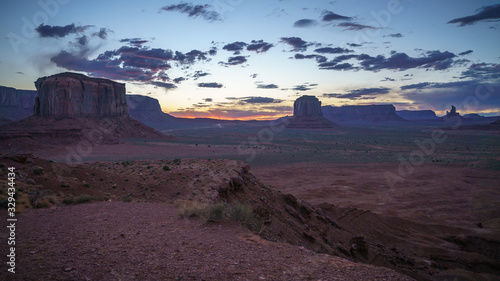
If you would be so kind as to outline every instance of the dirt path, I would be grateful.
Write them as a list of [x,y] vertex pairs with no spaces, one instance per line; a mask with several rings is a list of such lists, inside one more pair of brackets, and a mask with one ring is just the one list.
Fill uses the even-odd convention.
[[[1,270],[0,280],[413,280],[389,269],[354,263],[340,258],[315,253],[304,248],[284,243],[263,240],[238,224],[228,222],[207,224],[195,219],[180,218],[175,207],[168,204],[112,202],[102,202],[47,209],[30,209],[18,217],[16,275]],[[1,212],[0,221],[6,221],[5,212]],[[2,253],[6,251],[6,243],[1,244]],[[2,231],[2,240],[6,240],[6,233]]]

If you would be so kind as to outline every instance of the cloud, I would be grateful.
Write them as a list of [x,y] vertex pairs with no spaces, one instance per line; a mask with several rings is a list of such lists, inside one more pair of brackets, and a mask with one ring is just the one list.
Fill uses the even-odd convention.
[[345,16],[344,16],[334,13],[330,11],[325,11],[323,16],[322,20],[326,22],[329,22],[337,20],[350,20],[353,18]]
[[292,90],[297,91],[308,91],[314,89],[309,86],[313,86],[311,85],[307,86],[309,85],[299,85],[295,86]]
[[390,92],[390,88],[385,88],[381,87],[383,88],[365,88],[353,90],[350,91],[346,94],[332,94],[336,96],[329,96],[331,97],[342,98],[354,100],[365,99],[375,99],[377,95],[382,95],[386,94]]
[[145,39],[139,38],[124,38],[126,39],[122,39],[118,42],[124,43],[128,43],[128,44],[136,47],[140,47],[144,44],[149,42],[150,41]]
[[280,103],[283,101],[281,100],[268,97],[257,97],[253,96],[251,97],[245,97],[240,99],[240,102],[244,103],[255,104],[265,104],[276,103]]
[[[155,81],[157,79],[168,80],[168,76],[164,72],[172,67],[170,62],[175,62],[180,65],[191,65],[202,60],[207,60],[206,53],[198,50],[193,50],[185,54],[179,51],[173,52],[172,50],[166,49],[129,46],[123,46],[116,50],[106,51],[98,55],[96,59],[91,59],[79,52],[73,53],[66,51],[62,51],[51,58],[51,62],[60,67],[68,70],[85,72],[93,76],[117,80],[147,82]],[[124,40],[128,43],[134,40]],[[177,83],[183,80],[177,80]]]
[[234,52],[235,55],[240,53],[247,45],[245,42],[241,42],[237,41],[238,42],[234,42],[226,45],[221,49],[227,50],[225,51],[230,51]]
[[173,82],[177,84],[179,84],[181,82],[186,80],[186,78],[182,77],[178,77],[174,79],[173,78]]
[[462,26],[471,25],[481,21],[499,21],[500,19],[500,4],[495,5],[487,6],[483,8],[477,13],[473,15],[454,19],[448,22],[448,24],[459,23],[459,26]]
[[280,88],[277,85],[273,84],[259,84],[258,83],[257,88],[262,89],[273,89]]
[[298,37],[282,37],[281,40],[281,42],[285,43],[293,47],[294,48],[290,51],[299,52],[306,51],[309,46],[313,45],[313,43],[309,43],[305,41]]
[[247,46],[247,50],[250,51],[254,51],[258,53],[262,53],[266,52],[275,45],[262,41],[264,40],[253,40],[250,42],[252,43]]
[[197,83],[198,87],[209,88],[222,88],[223,86],[224,85],[214,82],[210,82],[212,83]]
[[194,80],[198,80],[199,78],[204,77],[209,75],[211,74],[206,72],[200,71],[195,71],[195,73],[193,75]]
[[379,71],[383,69],[404,70],[415,68],[426,68],[438,70],[442,70],[450,68],[453,63],[453,58],[457,56],[447,51],[443,52],[439,51],[427,51],[423,57],[412,58],[405,53],[394,53],[389,57],[387,58],[381,55],[374,57],[364,54],[358,56],[357,59],[361,61],[360,63],[364,70],[375,71]]
[[64,26],[54,26],[46,25],[42,23],[36,28],[35,29],[38,33],[40,37],[45,38],[59,38],[64,37],[70,34],[73,34],[83,32],[88,26],[75,26],[75,24],[71,24]]
[[460,56],[471,54],[473,51],[474,50],[469,50],[459,53]]
[[469,67],[466,71],[462,72],[462,74],[461,78],[467,78],[480,79],[486,81],[492,80],[495,79],[500,79],[500,62],[499,64],[489,63],[476,63],[469,66]]
[[87,45],[89,40],[87,36],[85,34],[84,36],[77,38],[76,37],[78,44],[81,44],[79,45],[83,46]]
[[95,36],[100,38],[104,40],[105,39],[107,38],[108,34],[108,32],[113,32],[109,29],[103,28],[99,28],[101,29],[97,32],[92,33],[92,36]]
[[346,44],[351,47],[361,47],[362,45],[361,44],[351,43]]
[[172,89],[177,88],[174,84],[162,82],[157,81],[153,81],[148,84],[152,84],[152,85],[166,89]]
[[296,59],[317,59],[315,60],[319,63],[326,62],[327,60],[328,59],[324,56],[318,55],[303,55],[298,53],[293,57]]
[[319,48],[314,50],[315,52],[320,53],[337,54],[347,53],[351,53],[355,51],[343,48],[338,47],[334,48],[328,47],[322,47],[324,48]]
[[434,110],[441,111],[448,110],[453,105],[457,106],[457,111],[462,112],[498,111],[500,104],[500,83],[487,83],[476,80],[470,80],[468,81],[458,81],[442,83],[425,82],[411,85],[403,86],[405,91],[402,95],[402,97],[412,101],[414,105],[424,108],[430,108]]
[[211,98],[206,98],[205,97],[204,102],[213,102],[213,99]]
[[321,95],[321,97],[326,98],[337,98],[337,97],[342,95],[344,94],[334,93],[325,93]]
[[229,56],[227,64],[226,62],[219,62],[219,64],[227,66],[233,65],[237,65],[242,64],[246,62],[247,62],[247,58],[244,56],[236,56],[234,57],[230,57]]
[[160,9],[160,12],[165,11],[170,12],[174,12],[174,11],[186,14],[190,17],[197,18],[195,17],[200,17],[210,22],[223,20],[221,16],[218,12],[211,10],[211,6],[207,4],[203,5],[196,5],[188,3],[182,3],[178,4],[165,6]]
[[394,82],[396,80],[394,79],[389,77],[385,77],[385,79],[383,80],[379,80],[382,82],[386,82],[386,81],[390,82]]
[[371,29],[373,30],[380,29],[380,27],[375,27],[361,24],[348,22],[344,22],[337,25],[344,28],[344,30],[358,31],[366,29]]
[[303,28],[313,27],[313,26],[317,25],[317,21],[316,20],[308,19],[303,19],[296,21],[293,25],[294,27]]
[[400,33],[393,33],[395,34],[384,35],[384,37],[390,37],[397,38],[401,38],[404,36]]

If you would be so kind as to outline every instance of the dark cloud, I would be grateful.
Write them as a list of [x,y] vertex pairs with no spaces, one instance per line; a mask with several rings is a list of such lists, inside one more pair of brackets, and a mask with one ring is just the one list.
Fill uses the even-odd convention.
[[384,37],[390,37],[397,38],[401,38],[404,36],[400,33],[393,33],[395,34],[384,35]]
[[222,84],[214,82],[210,82],[212,83],[197,83],[198,87],[209,88],[222,88],[223,86]]
[[470,54],[474,51],[472,50],[469,50],[459,53],[460,56],[466,55],[469,54]]
[[477,13],[473,15],[454,19],[448,22],[448,24],[457,23],[459,23],[459,26],[463,26],[475,24],[476,22],[485,21],[499,21],[500,19],[500,4],[495,5],[487,6],[483,8]]
[[312,85],[298,85],[296,86],[291,90],[298,91],[308,91],[314,89],[310,87]]
[[156,81],[152,81],[148,84],[151,84],[157,87],[160,87],[166,89],[172,89],[177,88],[174,84],[162,82]]
[[308,19],[302,19],[297,21],[292,25],[295,27],[304,28],[311,27],[317,25],[317,21],[316,20]]
[[315,60],[319,63],[322,63],[327,61],[327,58],[325,56],[317,55],[303,55],[299,53],[298,53],[293,57],[296,59],[317,59]]
[[262,89],[273,89],[280,88],[277,85],[273,84],[259,84],[258,83],[257,88]]
[[320,69],[325,70],[357,70],[358,68],[353,65],[354,64],[348,63],[342,63],[338,64],[331,61],[329,62],[323,63],[319,65]]
[[381,82],[385,82],[390,81],[388,82],[393,82],[396,80],[394,79],[389,77],[385,77],[385,79],[383,80],[381,80]]
[[221,49],[223,49],[227,51],[231,51],[235,53],[233,54],[238,54],[248,45],[244,42],[242,42],[236,41],[238,42],[234,42],[226,45]]
[[212,47],[209,51],[209,53],[208,51],[209,55],[213,56],[217,54],[217,49],[216,47]]
[[247,58],[244,56],[236,56],[234,57],[230,57],[229,56],[227,64],[226,62],[219,62],[219,64],[227,66],[233,65],[237,65],[242,64],[246,62],[247,62]]
[[200,71],[195,71],[195,73],[193,75],[194,80],[198,80],[200,77],[204,77],[209,75],[211,74],[206,72]]
[[175,11],[186,14],[190,17],[200,17],[210,22],[222,20],[221,16],[217,11],[211,10],[211,6],[207,4],[203,5],[196,5],[188,3],[182,3],[178,4],[165,6],[160,9],[160,12],[165,11],[170,12]]
[[253,40],[250,42],[252,43],[247,46],[247,50],[250,51],[254,51],[258,53],[262,53],[267,51],[275,45],[262,41],[264,40]]
[[443,52],[439,51],[430,51],[425,53],[425,56],[414,58],[409,56],[405,53],[394,53],[389,57],[387,58],[381,55],[374,57],[364,54],[358,56],[357,59],[361,61],[361,65],[363,69],[371,71],[379,71],[383,69],[404,70],[415,68],[426,68],[438,70],[442,70],[450,68],[453,63],[453,58],[457,56],[447,51]]
[[475,63],[470,66],[466,71],[462,72],[462,74],[461,78],[469,78],[485,80],[486,81],[494,79],[500,79],[500,62],[499,64],[489,63]]
[[281,42],[288,44],[293,47],[292,51],[297,52],[299,52],[306,51],[309,46],[314,45],[311,43],[309,43],[305,41],[298,37],[282,37],[281,40]]
[[356,23],[346,22],[344,22],[337,25],[344,28],[344,30],[358,31],[366,29],[373,29],[371,30],[380,29],[379,27],[364,25]]
[[[197,50],[193,50],[185,54],[177,51],[176,52],[166,49],[129,46],[122,46],[121,48],[111,51],[107,51],[98,55],[96,59],[89,59],[85,56],[81,54],[70,53],[66,51],[62,51],[58,54],[52,57],[51,61],[59,67],[74,71],[86,72],[92,76],[118,80],[145,82],[153,81],[157,79],[168,80],[168,77],[164,72],[172,67],[170,61],[180,65],[191,65],[201,60],[207,60],[206,53]],[[134,40],[126,40],[127,43]]]
[[338,98],[342,98],[354,100],[363,99],[373,99],[377,97],[375,96],[386,94],[390,92],[390,88],[361,88],[363,89],[358,89],[349,91],[349,93],[345,94],[336,95],[335,97]]
[[346,44],[351,47],[361,47],[362,45],[361,44],[351,43]]
[[104,40],[105,39],[107,38],[108,34],[108,32],[113,32],[109,29],[103,28],[99,28],[101,29],[97,32],[92,33],[92,36],[95,36],[100,38]]
[[206,98],[205,97],[204,102],[213,102],[213,99],[211,98]]
[[84,36],[77,38],[76,37],[78,44],[80,44],[81,46],[85,46],[87,45],[89,40],[87,36],[85,34]]
[[258,74],[254,74],[250,75],[251,78],[254,79],[258,77]]
[[344,16],[334,13],[330,11],[325,11],[322,19],[323,21],[328,22],[338,20],[350,20],[353,18],[345,16]]
[[342,95],[344,94],[334,93],[325,93],[321,95],[321,97],[326,98],[337,98],[337,97]]
[[245,97],[240,99],[240,102],[244,103],[255,104],[263,104],[276,103],[280,103],[283,101],[281,100],[280,100],[268,97]]
[[174,79],[173,78],[173,82],[179,84],[181,82],[186,80],[186,78],[182,77],[178,77]]
[[487,83],[476,80],[471,80],[467,81],[460,81],[441,83],[435,83],[427,82],[404,86],[406,90],[401,96],[412,101],[414,105],[440,111],[449,110],[453,104],[457,107],[457,111],[462,112],[497,111],[500,106],[500,83]]
[[59,38],[67,36],[67,35],[82,32],[88,27],[79,26],[75,26],[75,24],[71,24],[64,26],[54,26],[46,25],[42,23],[36,28],[35,29],[38,33],[40,37],[44,38],[48,37],[55,38]]
[[338,47],[334,48],[328,47],[322,47],[324,48],[319,48],[314,50],[315,52],[320,53],[337,54],[347,53],[351,53],[355,51],[343,48]]
[[149,42],[150,41],[145,39],[139,38],[124,38],[126,39],[122,39],[118,42],[125,43],[127,43],[131,45],[136,47],[140,47],[144,44]]

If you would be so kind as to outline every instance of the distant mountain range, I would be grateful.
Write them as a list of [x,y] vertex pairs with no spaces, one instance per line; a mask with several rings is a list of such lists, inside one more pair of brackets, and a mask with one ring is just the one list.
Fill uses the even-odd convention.
[[[385,105],[371,105],[349,106],[333,107],[335,106],[321,106],[321,109],[323,117],[339,125],[364,125],[385,123],[398,124],[403,124],[406,122],[437,122],[442,121],[442,117],[438,117],[433,110],[419,110],[415,111],[405,110],[397,111],[393,105],[389,104]],[[196,128],[207,128],[220,126],[239,125],[244,125],[255,126],[261,124],[266,124],[269,122],[263,121],[249,121],[223,120],[204,118],[189,119],[183,118],[178,118],[163,112],[157,99],[151,97],[139,95],[126,95],[129,116],[149,126],[158,130],[166,130]],[[0,86],[0,125],[25,118],[32,115],[37,95],[37,91],[27,90],[19,90],[9,87]],[[467,123],[476,124],[488,124],[500,119],[500,116],[496,117],[484,117],[478,114],[468,114],[461,116],[457,113],[455,113]],[[280,120],[286,120],[286,117]]]

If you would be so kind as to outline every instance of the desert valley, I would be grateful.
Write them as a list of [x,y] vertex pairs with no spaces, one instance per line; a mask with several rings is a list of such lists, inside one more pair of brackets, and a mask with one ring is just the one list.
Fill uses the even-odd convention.
[[[2,211],[0,215],[3,225],[8,221],[9,177],[15,180],[16,226],[15,276],[2,272],[2,280],[357,280],[498,280],[500,273],[500,192],[498,185],[500,174],[500,117],[464,117],[453,108],[445,117],[438,117],[432,112],[397,112],[393,105],[336,107],[323,106],[315,96],[303,96],[295,101],[293,116],[271,121],[238,121],[176,118],[162,112],[156,99],[138,95],[125,95],[124,84],[74,73],[63,73],[36,80],[37,93],[0,87],[1,112],[4,125],[0,128]],[[8,253],[8,244],[2,243],[0,250]],[[3,241],[10,235],[1,231]]]

